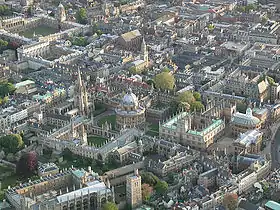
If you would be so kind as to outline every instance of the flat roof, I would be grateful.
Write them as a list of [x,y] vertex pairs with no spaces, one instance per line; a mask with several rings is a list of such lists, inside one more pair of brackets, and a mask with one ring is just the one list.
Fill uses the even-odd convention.
[[268,201],[265,205],[265,207],[267,207],[273,210],[280,210],[280,204],[274,201]]

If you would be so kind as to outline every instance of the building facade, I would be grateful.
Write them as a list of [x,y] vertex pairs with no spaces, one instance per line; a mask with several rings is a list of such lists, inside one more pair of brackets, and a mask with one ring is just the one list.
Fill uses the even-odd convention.
[[159,125],[159,133],[160,137],[171,140],[169,141],[180,143],[186,146],[190,146],[191,147],[199,150],[203,150],[207,149],[210,145],[214,143],[216,139],[222,135],[224,130],[225,124],[224,120],[218,119],[211,119],[210,117],[204,116],[200,114],[192,114],[185,112],[181,112],[165,122]]

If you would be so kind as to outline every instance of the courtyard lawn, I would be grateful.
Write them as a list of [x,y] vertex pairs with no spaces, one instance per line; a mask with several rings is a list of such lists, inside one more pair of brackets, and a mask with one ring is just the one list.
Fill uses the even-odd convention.
[[97,122],[98,126],[100,126],[101,128],[102,124],[105,124],[106,120],[109,125],[111,122],[112,126],[112,130],[115,130],[116,122],[116,115],[108,115],[110,116],[106,116],[102,118]]
[[[9,186],[13,186],[17,184],[17,183],[20,179],[15,173],[13,168],[8,167],[4,166],[1,165],[0,168],[0,174],[4,175],[5,176],[0,176],[1,185],[1,189],[5,189]],[[6,176],[4,174],[6,173],[11,174]]]
[[88,142],[89,145],[93,144],[98,147],[104,144],[107,140],[108,139],[98,136],[90,136],[87,138]]
[[21,35],[28,38],[32,38],[34,34],[34,31],[36,35],[47,36],[51,34],[56,33],[58,30],[54,28],[46,26],[37,26],[39,27],[28,29],[30,30],[26,30],[19,35]]
[[158,136],[159,134],[159,125],[155,123],[152,124],[151,123],[148,127],[148,129],[146,133],[146,134],[153,137],[154,136]]

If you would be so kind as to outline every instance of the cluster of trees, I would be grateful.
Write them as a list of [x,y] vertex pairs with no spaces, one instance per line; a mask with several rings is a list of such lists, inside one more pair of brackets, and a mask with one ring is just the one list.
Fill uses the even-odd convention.
[[102,208],[104,210],[118,210],[118,208],[116,204],[112,202],[108,202],[104,204]]
[[77,36],[76,38],[76,36],[70,39],[70,40],[73,45],[81,46],[85,46],[89,43],[88,42],[86,38],[81,36]]
[[155,87],[160,89],[163,90],[173,90],[175,85],[175,79],[173,75],[170,72],[164,71],[156,75],[154,80],[155,86]]
[[3,40],[4,39],[0,39],[0,51],[3,51],[7,49],[9,43],[8,42]]
[[24,147],[24,143],[20,134],[9,134],[11,135],[7,135],[0,138],[0,148],[6,153],[13,153],[13,154],[17,152]]
[[15,86],[11,83],[10,83],[7,81],[1,81],[0,84],[0,97],[2,98],[9,95],[14,93],[15,89]]
[[266,79],[270,86],[271,85],[276,85],[276,83],[274,79],[272,77],[264,75],[265,76],[262,76],[259,78],[258,83],[259,83],[265,80]]
[[6,5],[0,5],[0,15],[3,16],[7,15],[11,13],[11,9]]
[[252,10],[257,10],[257,5],[255,4],[249,4],[246,6],[238,6],[236,7],[236,11],[244,13],[248,13]]
[[153,173],[149,172],[142,172],[141,175],[141,180],[143,184],[142,187],[142,196],[144,200],[149,200],[154,189],[158,195],[163,195],[167,192],[168,186],[167,182],[163,181],[162,181],[156,176]]
[[223,205],[226,209],[231,210],[235,210],[237,208],[238,202],[238,195],[234,193],[229,193],[225,195],[223,201]]
[[76,19],[78,23],[83,24],[87,24],[88,20],[87,22],[87,10],[85,8],[81,8],[77,11],[76,15]]
[[16,173],[19,175],[27,178],[28,177],[34,176],[37,171],[38,166],[38,162],[37,153],[33,151],[32,152],[24,153],[21,157],[19,161],[17,162],[16,169]]
[[104,33],[102,31],[98,29],[98,25],[96,24],[97,23],[93,24],[92,29],[92,33],[94,34],[98,34],[96,35],[100,36]]
[[193,111],[195,110],[200,111],[204,109],[204,105],[201,102],[201,97],[200,93],[196,92],[186,91],[184,92],[179,94],[177,97],[175,106],[177,107],[177,110],[184,110],[188,111],[189,110]]

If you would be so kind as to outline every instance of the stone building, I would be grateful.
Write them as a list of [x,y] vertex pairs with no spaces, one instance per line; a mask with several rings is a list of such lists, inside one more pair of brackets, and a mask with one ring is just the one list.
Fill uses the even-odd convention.
[[201,114],[195,113],[191,114],[186,112],[181,112],[159,125],[159,133],[160,137],[164,138],[169,139],[169,141],[180,143],[184,145],[188,145],[193,148],[200,150],[204,150],[208,148],[212,144],[214,143],[217,138],[223,134],[225,123],[222,119],[211,119],[211,117],[205,116]]
[[135,30],[122,34],[118,39],[118,44],[123,48],[127,50],[136,51],[140,50],[141,48],[142,36],[139,30]]
[[241,133],[239,137],[237,138],[233,144],[235,153],[237,155],[241,153],[246,154],[246,153],[257,154],[260,152],[263,134],[261,131],[257,130],[251,130],[244,133]]
[[253,116],[253,113],[251,108],[247,108],[246,113],[247,114],[240,113],[238,112],[234,114],[232,119],[231,122],[231,127],[233,135],[237,136],[238,135],[241,133],[244,133],[250,130],[260,129],[261,127],[261,122],[257,117]]
[[142,196],[141,181],[141,177],[138,172],[138,169],[136,169],[134,175],[131,175],[127,176],[126,189],[126,195],[128,204],[131,205],[132,208],[134,208],[142,204]]
[[115,109],[116,115],[116,125],[117,129],[128,128],[138,127],[143,126],[146,120],[145,115],[145,111],[146,111],[145,107],[140,104],[136,95],[132,93],[132,89],[131,91],[130,87],[127,93],[123,98],[122,101],[119,106]]
[[28,183],[24,183],[14,187],[9,187],[5,194],[7,199],[16,210],[32,210],[39,209],[44,210],[51,209],[55,210],[78,209],[86,209],[97,210],[102,209],[102,205],[109,201],[114,202],[114,189],[110,187],[110,183],[104,184],[106,183],[100,181],[98,174],[92,171],[90,167],[89,167],[88,171],[76,169],[74,168],[51,175],[42,178]]

